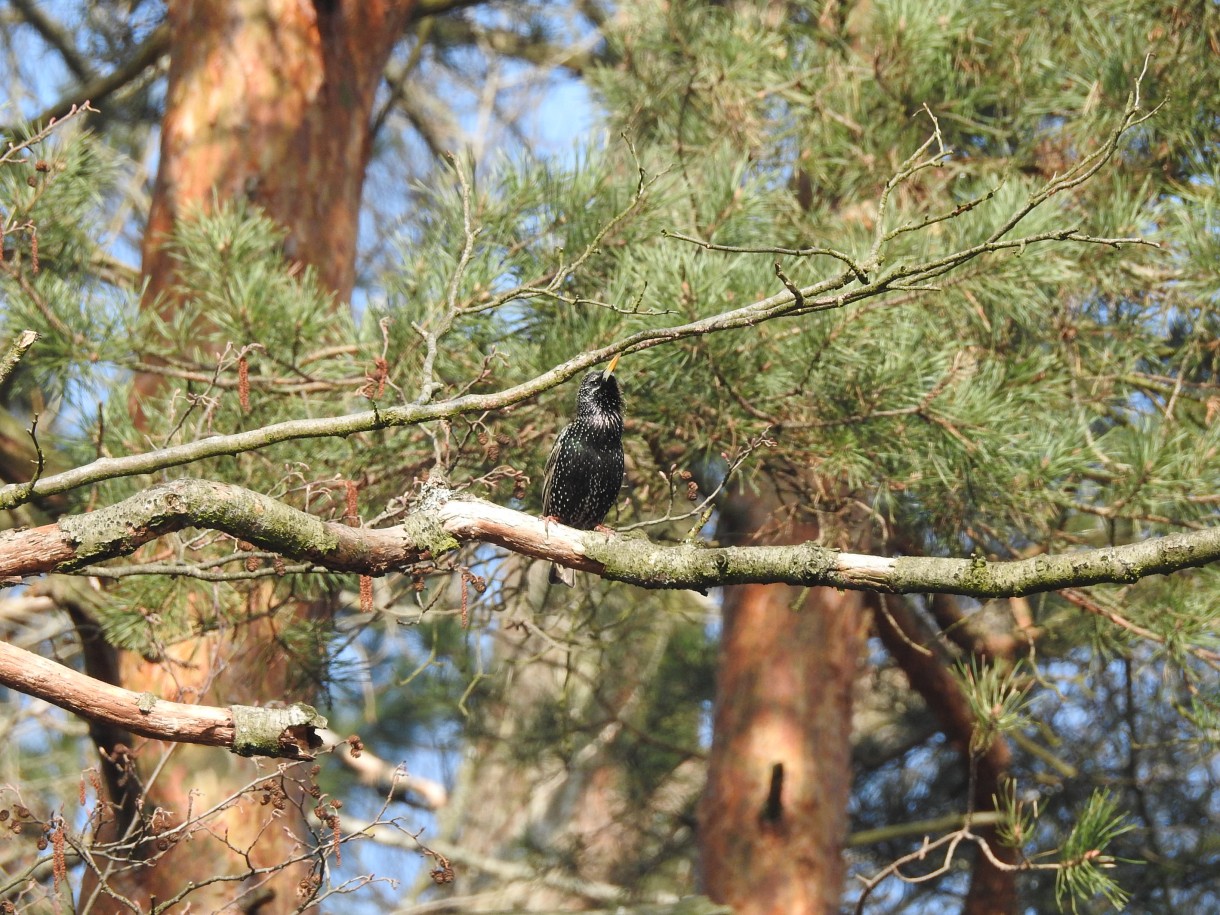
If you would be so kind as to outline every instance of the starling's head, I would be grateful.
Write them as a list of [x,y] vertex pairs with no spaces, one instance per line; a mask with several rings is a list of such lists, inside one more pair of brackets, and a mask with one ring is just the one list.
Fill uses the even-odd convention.
[[622,400],[617,381],[613,373],[619,359],[617,354],[604,370],[594,370],[587,373],[580,386],[577,401],[577,415],[596,416],[614,415],[620,417],[622,409]]

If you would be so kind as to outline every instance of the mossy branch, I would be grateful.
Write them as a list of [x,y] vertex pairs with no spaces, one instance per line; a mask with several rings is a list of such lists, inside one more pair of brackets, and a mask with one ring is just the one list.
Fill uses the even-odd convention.
[[57,524],[0,534],[0,577],[83,570],[92,564],[126,555],[162,534],[189,527],[220,531],[290,559],[303,560],[330,571],[380,575],[473,542],[490,543],[518,553],[647,588],[701,590],[730,584],[777,583],[893,593],[947,593],[982,598],[1008,597],[1109,583],[1128,584],[1152,575],[1168,574],[1220,561],[1220,528],[1172,534],[1125,545],[1010,561],[990,561],[979,558],[889,557],[841,552],[811,542],[787,546],[708,547],[694,544],[665,545],[638,538],[578,530],[477,499],[451,497],[443,490],[432,491],[400,526],[380,529],[358,528],[321,520],[267,496],[220,482],[185,479],[163,484],[107,508],[61,519]]

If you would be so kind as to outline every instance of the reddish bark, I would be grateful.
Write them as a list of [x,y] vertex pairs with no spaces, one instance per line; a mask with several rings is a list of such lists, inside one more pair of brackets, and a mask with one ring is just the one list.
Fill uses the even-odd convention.
[[143,250],[143,272],[150,284],[150,298],[172,287],[174,266],[163,245],[176,220],[192,205],[245,198],[260,206],[288,231],[287,257],[316,266],[321,280],[342,301],[349,297],[354,281],[354,255],[361,193],[370,146],[369,124],[374,95],[390,51],[401,34],[411,8],[411,0],[176,0],[169,9],[173,40],[159,167]]
[[[852,782],[850,732],[853,689],[867,632],[861,594],[813,588],[794,610],[800,591],[785,586],[745,585],[727,590],[714,726],[707,785],[700,807],[700,843],[703,889],[713,900],[732,906],[737,915],[820,915],[838,911],[845,871],[841,853],[848,826],[847,805]],[[729,540],[747,540],[761,525],[761,507],[756,504],[737,511],[737,531]],[[770,542],[804,540],[818,535],[814,525],[793,524]]]
[[232,746],[235,727],[228,709],[155,700],[92,678],[63,665],[0,641],[0,683],[26,694],[36,696],[90,720],[97,719],[125,728],[130,732],[172,736],[174,740],[216,746]]
[[[143,271],[148,283],[145,305],[169,314],[176,308],[175,265],[164,244],[175,223],[189,208],[242,198],[259,206],[286,230],[285,255],[290,262],[312,265],[340,303],[351,294],[360,198],[370,146],[370,118],[374,95],[390,52],[409,16],[411,0],[170,0],[171,58],[159,167],[143,250]],[[255,875],[249,868],[274,868],[300,852],[301,821],[249,798],[225,811],[221,819],[160,857],[156,866],[119,873],[117,887],[134,900],[169,899],[189,884],[224,875],[246,875],[244,880],[214,883],[187,898],[193,910],[219,912],[268,905],[285,912],[298,905],[297,883],[305,873],[303,866]],[[156,659],[124,655],[120,676],[125,687],[173,699],[223,704],[301,698],[302,673],[281,646],[281,625],[267,612],[277,600],[270,585],[248,593],[249,622],[228,631],[177,645]],[[251,778],[250,764],[214,750],[179,747],[151,786],[144,810],[160,805],[178,818],[228,797]],[[156,375],[137,378],[137,395],[152,394],[163,382]],[[148,746],[142,754],[141,763],[156,761]],[[298,617],[316,608],[292,605]]]

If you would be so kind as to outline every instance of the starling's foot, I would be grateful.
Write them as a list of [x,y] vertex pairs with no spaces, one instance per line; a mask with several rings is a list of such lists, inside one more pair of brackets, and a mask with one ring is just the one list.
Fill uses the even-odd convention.
[[593,530],[600,533],[607,534],[614,534],[617,532],[612,528],[600,523],[595,526]]

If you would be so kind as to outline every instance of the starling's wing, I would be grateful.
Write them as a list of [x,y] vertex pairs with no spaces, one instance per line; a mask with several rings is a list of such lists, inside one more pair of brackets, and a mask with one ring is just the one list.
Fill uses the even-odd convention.
[[543,517],[550,516],[552,512],[552,491],[554,479],[554,473],[559,455],[564,445],[566,437],[570,434],[571,426],[564,426],[558,436],[545,466],[543,488]]
[[[548,517],[553,514],[552,497],[555,471],[559,456],[570,433],[571,425],[564,427],[557,438],[546,464],[544,472],[543,495],[543,516]],[[552,563],[548,577],[551,584],[563,583],[569,587],[574,586],[574,574],[573,570]]]

